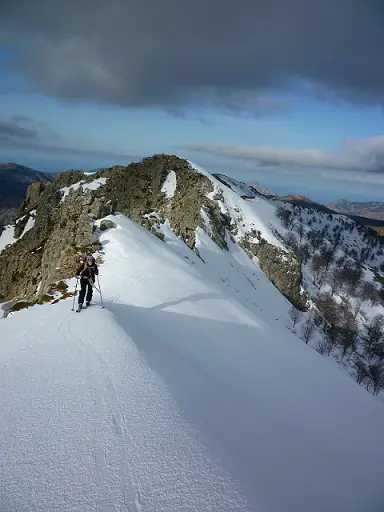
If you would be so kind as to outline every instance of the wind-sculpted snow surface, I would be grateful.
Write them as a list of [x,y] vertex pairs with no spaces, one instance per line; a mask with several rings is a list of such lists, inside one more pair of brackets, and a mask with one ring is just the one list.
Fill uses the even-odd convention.
[[[275,304],[275,311],[261,311],[255,304],[237,301],[235,292],[208,275],[201,260],[188,256],[173,237],[168,245],[122,216],[110,217],[118,226],[101,234],[105,254],[99,271],[106,309],[93,306],[79,315],[71,312],[71,298],[56,305],[37,306],[11,315],[0,323],[0,395],[2,411],[0,418],[0,511],[27,511],[232,512],[382,512],[384,505],[384,450],[382,440],[384,406],[317,353],[302,343],[285,328],[289,306],[271,283],[262,280],[259,303]],[[199,245],[207,258],[215,259],[208,239],[201,234]],[[250,268],[244,264],[244,277],[239,286],[246,286]],[[232,255],[241,261],[240,252]]]

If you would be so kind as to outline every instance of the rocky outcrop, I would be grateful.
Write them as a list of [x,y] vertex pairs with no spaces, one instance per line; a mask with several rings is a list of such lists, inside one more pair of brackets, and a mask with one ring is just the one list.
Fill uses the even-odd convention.
[[17,217],[20,204],[25,199],[28,188],[31,184],[39,182],[46,183],[53,181],[53,175],[47,173],[36,171],[27,167],[12,163],[0,164],[0,232],[2,227],[8,224]]
[[39,202],[40,197],[45,188],[46,184],[41,182],[37,182],[30,185],[27,190],[26,197],[22,203],[19,209],[19,216],[23,215],[36,208]]
[[305,310],[308,296],[303,290],[301,285],[302,281],[302,277],[300,263],[292,252],[286,252],[280,248],[269,243],[258,234],[256,241],[252,234],[245,237],[238,243],[251,258],[256,255],[259,265],[268,278],[287,299],[300,310]]
[[[155,155],[138,163],[133,163],[126,167],[117,167],[110,176],[103,192],[106,198],[115,203],[115,208],[149,230],[156,224],[156,217],[150,217],[151,213],[156,212],[161,220],[168,219],[171,227],[177,236],[181,237],[190,248],[194,248],[196,227],[201,225],[201,210],[202,206],[206,207],[216,219],[220,219],[220,212],[216,203],[205,196],[214,189],[208,177],[194,171],[187,161],[171,155]],[[177,183],[174,195],[169,200],[161,189],[163,184],[171,170],[175,171]],[[225,238],[219,227],[214,234],[214,239],[219,242],[221,246],[225,245]]]
[[[85,175],[82,171],[76,170],[58,174],[52,183],[45,186],[34,185],[29,188],[26,198],[20,210],[21,217],[16,225],[17,233],[20,239],[0,254],[0,300],[13,299],[35,301],[46,294],[52,283],[74,276],[80,253],[96,251],[100,246],[97,234],[101,231],[115,227],[113,221],[104,219],[99,224],[100,231],[96,229],[95,219],[101,219],[118,211],[126,215],[164,241],[161,224],[167,219],[173,232],[198,254],[196,246],[196,233],[199,226],[224,250],[228,249],[227,242],[230,237],[237,236],[239,220],[230,215],[224,203],[223,191],[219,187],[215,189],[211,180],[203,174],[194,170],[187,161],[171,155],[155,155],[138,163],[101,170],[91,175]],[[257,256],[260,266],[272,282],[293,304],[302,309],[305,304],[305,298],[301,292],[301,277],[300,266],[294,255],[264,241],[259,232],[253,231],[240,240],[240,244],[251,258]],[[23,235],[31,210],[36,210],[34,226]],[[162,188],[171,170],[174,174],[171,193]],[[88,191],[87,184],[101,178],[98,187],[93,186]]]
[[107,219],[100,221],[100,225],[99,227],[101,231],[104,231],[108,229],[114,228],[116,227],[113,221]]
[[[69,200],[61,201],[62,197],[61,188],[76,183],[80,176],[85,182],[90,179],[79,171],[73,171],[66,173],[62,173],[55,178],[54,182],[46,186],[40,195],[36,210],[34,227],[12,245],[4,249],[0,255],[0,300],[30,298],[35,295],[39,285],[39,295],[43,295],[48,286],[53,282],[73,276],[78,262],[78,255],[82,252],[92,252],[100,247],[99,241],[93,232],[93,226],[94,220],[107,211],[111,211],[111,204],[97,191],[84,191],[80,188],[72,192]],[[24,224],[25,218],[20,221]]]

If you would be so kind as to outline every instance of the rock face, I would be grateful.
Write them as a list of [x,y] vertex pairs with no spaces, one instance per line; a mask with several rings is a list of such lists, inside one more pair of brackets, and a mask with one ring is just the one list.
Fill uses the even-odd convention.
[[[196,243],[197,228],[203,229],[224,250],[228,249],[227,242],[232,235],[237,235],[238,227],[235,220],[223,207],[223,191],[219,188],[214,189],[213,182],[205,175],[193,169],[187,161],[171,155],[155,155],[138,163],[101,170],[91,175],[86,175],[81,171],[70,171],[56,175],[52,183],[45,185],[35,184],[30,187],[19,210],[20,219],[16,225],[18,240],[0,253],[0,300],[17,299],[26,301],[39,300],[56,281],[72,277],[78,264],[80,253],[96,252],[100,247],[95,222],[118,211],[135,221],[162,239],[161,224],[167,219],[172,230],[192,249],[198,254]],[[275,285],[290,301],[302,309],[304,300],[301,292],[301,279],[300,266],[294,256],[263,240],[259,232],[255,242],[255,232],[245,236],[240,243],[250,257],[257,256],[260,266]],[[99,223],[100,230],[114,228],[113,221],[104,219]],[[35,217],[33,227],[24,234],[24,228],[31,214]],[[168,187],[170,180],[173,187]]]
[[306,296],[302,292],[301,286],[302,278],[300,264],[293,253],[286,253],[277,247],[270,244],[262,240],[258,249],[258,257],[261,268],[272,282],[288,300],[289,300],[300,310],[305,309],[306,303]]
[[300,263],[292,252],[286,252],[279,248],[269,243],[259,235],[257,243],[253,242],[250,236],[244,237],[240,244],[250,257],[257,256],[260,267],[270,280],[289,301],[301,310],[305,310],[307,299],[307,294],[303,292],[301,284],[302,278]]
[[[91,252],[99,248],[99,240],[93,233],[93,220],[104,211],[105,199],[97,196],[97,191],[91,191],[74,190],[66,201],[61,202],[62,194],[59,189],[75,184],[80,176],[85,181],[92,181],[79,171],[58,174],[52,184],[47,185],[41,193],[36,209],[36,216],[33,228],[26,233],[16,242],[2,251],[0,255],[0,299],[27,299],[34,295],[39,284],[39,294],[43,295],[50,283],[73,276],[78,262],[78,253],[83,252]],[[21,209],[23,213],[36,206],[34,194],[37,188],[33,188],[28,200],[26,199]]]
[[[123,213],[144,227],[155,232],[158,219],[150,215],[154,211],[158,213],[160,221],[167,218],[173,231],[191,248],[195,248],[195,237],[196,227],[203,225],[201,217],[201,208],[207,209],[212,216],[214,227],[212,238],[222,247],[226,247],[225,234],[222,223],[227,223],[228,219],[222,214],[216,202],[205,196],[214,190],[212,184],[206,176],[194,171],[188,162],[175,156],[165,155],[155,155],[152,157],[143,159],[140,163],[133,163],[126,167],[116,167],[110,176],[103,192],[108,200],[114,204],[115,209]],[[176,186],[173,196],[168,199],[163,191],[162,187],[171,169],[176,173]]]
[[[13,163],[4,163],[0,165],[0,229],[11,221],[11,219],[16,217],[19,206],[25,197],[29,186],[34,183],[48,183],[53,181],[54,176],[50,174],[41,172]],[[34,195],[36,189],[30,192]]]
[[26,197],[22,203],[19,209],[19,215],[22,215],[36,208],[39,202],[40,197],[45,188],[46,184],[41,182],[37,182],[30,185],[27,190]]

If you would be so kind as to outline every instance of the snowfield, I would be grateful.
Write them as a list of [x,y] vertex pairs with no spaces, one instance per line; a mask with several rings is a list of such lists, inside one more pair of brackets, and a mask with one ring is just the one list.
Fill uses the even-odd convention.
[[[31,229],[33,228],[35,221],[35,220],[34,216],[30,216],[28,219],[27,223],[23,231],[22,235],[23,235]],[[35,211],[32,211],[31,214],[35,214]]]
[[287,329],[289,305],[256,265],[233,243],[228,253],[221,252],[203,230],[198,230],[198,249],[206,265],[164,224],[165,243],[122,215],[108,217],[118,226],[102,233],[103,251],[100,278],[106,309],[101,309],[96,294],[93,307],[77,315],[71,311],[72,299],[19,311],[0,321],[0,479],[0,511],[22,511],[245,512],[381,512],[384,508],[384,448],[382,437],[384,422],[384,406],[334,365],[302,342]]
[[164,192],[167,198],[172,198],[176,190],[177,183],[177,179],[176,174],[172,169],[168,174],[165,180],[161,189],[161,192]]
[[[18,240],[34,226],[36,210],[32,210],[29,217],[27,222],[21,235],[19,238],[15,238],[15,224],[6,226],[0,235],[0,253],[8,246],[14,244]],[[17,220],[17,223],[21,221],[26,217],[24,216]]]
[[0,253],[2,252],[4,248],[16,242],[17,240],[14,236],[15,226],[13,225],[8,225],[7,227],[6,225],[0,236]]

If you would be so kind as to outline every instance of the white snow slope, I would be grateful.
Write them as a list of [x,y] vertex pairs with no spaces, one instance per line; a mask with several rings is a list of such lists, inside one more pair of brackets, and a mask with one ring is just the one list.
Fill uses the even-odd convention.
[[[262,313],[250,303],[238,301],[235,291],[206,274],[201,260],[186,257],[186,249],[170,231],[166,244],[128,219],[119,215],[112,218],[118,227],[101,234],[105,253],[99,270],[106,309],[100,309],[96,295],[94,305],[80,314],[71,313],[72,299],[20,311],[0,322],[0,511],[13,511],[250,512],[381,512],[384,508],[384,447],[382,439],[384,420],[383,405],[330,363],[291,334],[284,325],[289,306],[274,287],[260,276],[260,302],[274,305]],[[200,246],[206,257],[215,258],[209,238],[200,233]],[[243,254],[232,254],[241,263]]]

